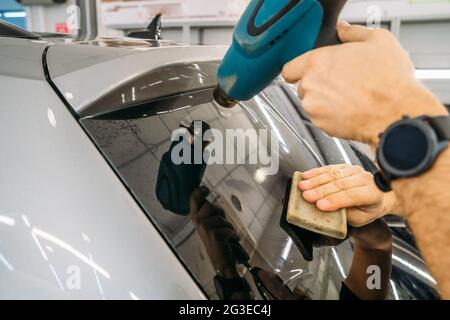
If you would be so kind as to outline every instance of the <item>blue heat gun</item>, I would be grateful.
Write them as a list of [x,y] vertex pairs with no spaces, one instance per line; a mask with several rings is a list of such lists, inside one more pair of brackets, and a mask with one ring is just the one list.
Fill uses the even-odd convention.
[[240,19],[234,31],[232,44],[225,56],[218,70],[218,85],[214,93],[215,100],[224,107],[232,107],[239,101],[249,100],[269,85],[280,73],[284,64],[298,56],[312,49],[320,47],[339,43],[335,27],[340,13],[347,0],[252,0]]

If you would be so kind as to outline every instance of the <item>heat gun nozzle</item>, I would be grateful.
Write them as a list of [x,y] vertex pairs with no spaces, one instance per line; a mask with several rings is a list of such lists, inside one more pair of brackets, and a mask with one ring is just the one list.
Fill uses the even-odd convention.
[[236,105],[238,101],[231,98],[218,86],[217,85],[213,92],[214,99],[218,104],[226,108],[230,108],[235,106]]

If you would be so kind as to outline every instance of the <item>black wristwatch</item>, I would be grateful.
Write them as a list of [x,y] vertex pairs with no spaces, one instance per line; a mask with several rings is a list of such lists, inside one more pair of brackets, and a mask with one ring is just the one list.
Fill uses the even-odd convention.
[[405,115],[402,119],[390,125],[380,137],[380,141],[376,155],[380,171],[375,174],[375,182],[380,190],[387,192],[391,190],[391,181],[396,179],[417,176],[428,170],[433,164],[440,152],[447,148],[450,137],[450,116],[439,116],[435,117],[423,116],[415,118],[410,118]]

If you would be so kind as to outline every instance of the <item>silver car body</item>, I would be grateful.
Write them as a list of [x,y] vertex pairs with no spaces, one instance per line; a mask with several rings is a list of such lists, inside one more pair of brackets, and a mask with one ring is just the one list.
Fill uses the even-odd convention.
[[[130,298],[153,299],[197,299],[205,297],[105,161],[60,99],[46,81],[42,64],[42,55],[47,42],[13,39],[0,39],[1,122],[0,145],[2,146],[0,191],[1,195],[0,214],[0,298],[41,298],[126,299]],[[74,45],[71,58],[76,62],[85,58],[82,53],[86,46]],[[129,50],[111,50],[116,57],[126,54],[130,55]],[[81,281],[79,288],[75,278],[79,272]],[[105,68],[97,74],[105,74]]]

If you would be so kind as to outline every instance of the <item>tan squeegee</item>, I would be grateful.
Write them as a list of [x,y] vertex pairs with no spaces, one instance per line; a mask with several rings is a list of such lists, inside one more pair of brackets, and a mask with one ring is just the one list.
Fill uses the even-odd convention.
[[290,223],[310,231],[332,237],[339,239],[344,239],[347,234],[347,227],[346,210],[342,209],[332,212],[324,212],[318,209],[315,205],[308,202],[303,199],[302,193],[298,188],[298,183],[302,180],[300,172],[296,171],[292,178],[292,183],[289,198],[287,213],[287,221]]

